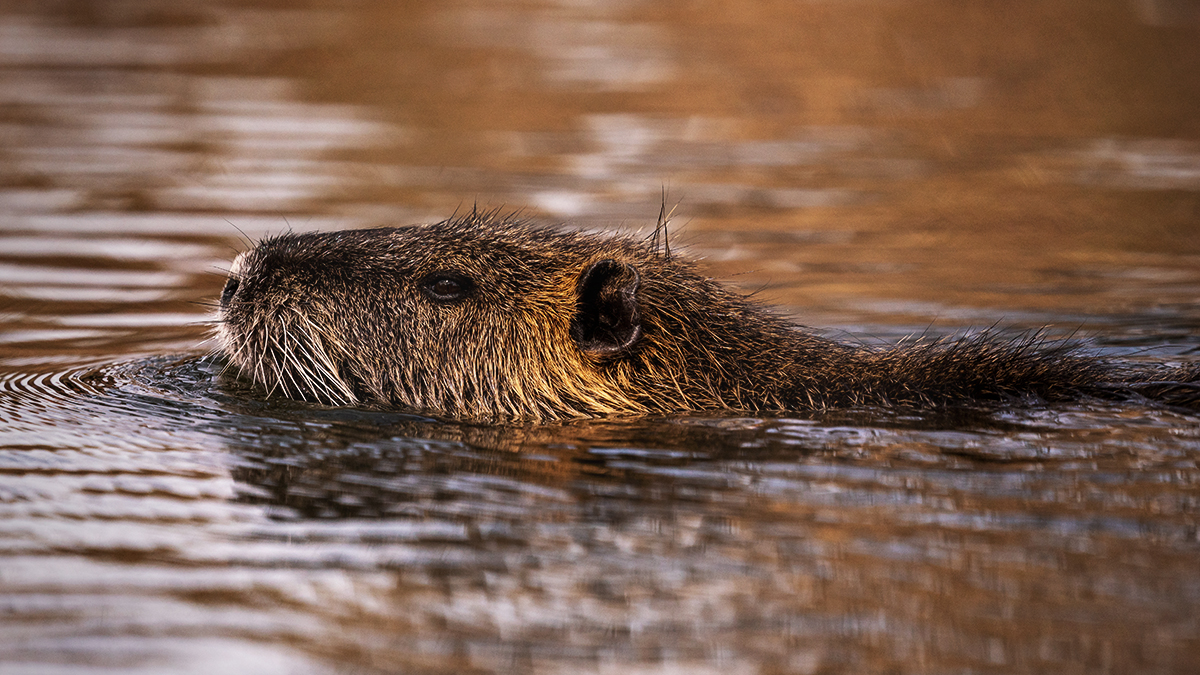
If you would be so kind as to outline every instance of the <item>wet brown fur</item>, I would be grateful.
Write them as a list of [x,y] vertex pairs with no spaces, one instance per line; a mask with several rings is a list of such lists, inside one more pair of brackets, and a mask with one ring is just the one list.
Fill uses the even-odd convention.
[[[933,406],[1018,398],[1062,400],[1088,395],[1124,395],[1151,384],[1183,401],[1195,396],[1200,368],[1147,372],[1107,364],[1037,338],[998,340],[986,335],[942,341],[918,341],[884,349],[842,344],[804,331],[698,273],[694,264],[648,242],[539,228],[508,218],[478,213],[432,225],[285,235],[267,239],[237,259],[218,311],[218,340],[232,367],[276,395],[340,405],[372,403],[452,417],[542,419],[705,410],[792,410],[877,405]],[[429,283],[445,276],[468,283],[468,293],[449,302],[430,298]]]

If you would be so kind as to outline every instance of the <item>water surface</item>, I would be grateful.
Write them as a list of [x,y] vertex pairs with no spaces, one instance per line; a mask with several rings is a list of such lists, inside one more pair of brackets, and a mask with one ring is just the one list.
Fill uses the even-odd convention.
[[282,3],[230,0],[178,3],[141,0],[97,5],[14,3],[0,12],[0,668],[6,673],[474,673],[1196,672],[1200,660],[1200,425],[1195,414],[1137,402],[928,412],[868,410],[767,417],[731,413],[528,425],[453,424],[394,411],[331,409],[271,400],[219,377],[206,322],[230,260],[252,240],[273,232],[435,221],[476,204],[599,231],[650,232],[665,188],[676,247],[704,260],[705,270],[831,336],[877,343],[988,326],[1073,336],[1102,357],[1160,364],[1200,359],[1200,9],[1190,0],[1007,2],[536,2]]

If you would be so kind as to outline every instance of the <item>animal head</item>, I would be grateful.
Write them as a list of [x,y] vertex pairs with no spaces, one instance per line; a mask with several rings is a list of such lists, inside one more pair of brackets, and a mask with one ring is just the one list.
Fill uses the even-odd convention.
[[415,410],[455,416],[548,418],[645,410],[629,391],[636,354],[663,333],[653,312],[645,312],[645,296],[663,277],[664,264],[687,276],[686,264],[665,259],[654,247],[630,240],[541,229],[510,220],[474,215],[433,225],[281,235],[264,240],[235,259],[218,307],[216,336],[232,367],[273,394],[336,405],[381,402]]

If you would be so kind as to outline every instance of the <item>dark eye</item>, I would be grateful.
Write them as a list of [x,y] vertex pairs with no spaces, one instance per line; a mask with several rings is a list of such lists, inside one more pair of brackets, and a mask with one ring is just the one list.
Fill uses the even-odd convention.
[[239,286],[239,283],[237,279],[232,277],[228,279],[220,298],[220,304],[223,306],[227,306],[230,302],[237,291]]
[[446,303],[458,301],[468,296],[474,288],[473,282],[468,278],[460,274],[451,272],[436,272],[425,277],[421,284],[422,290],[427,297],[435,302]]

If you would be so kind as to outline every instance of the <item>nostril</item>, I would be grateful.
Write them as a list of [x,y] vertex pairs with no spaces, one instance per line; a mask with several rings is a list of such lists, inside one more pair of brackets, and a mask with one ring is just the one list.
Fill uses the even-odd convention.
[[235,278],[231,277],[227,282],[223,290],[220,299],[221,306],[228,306],[239,287],[239,281]]

